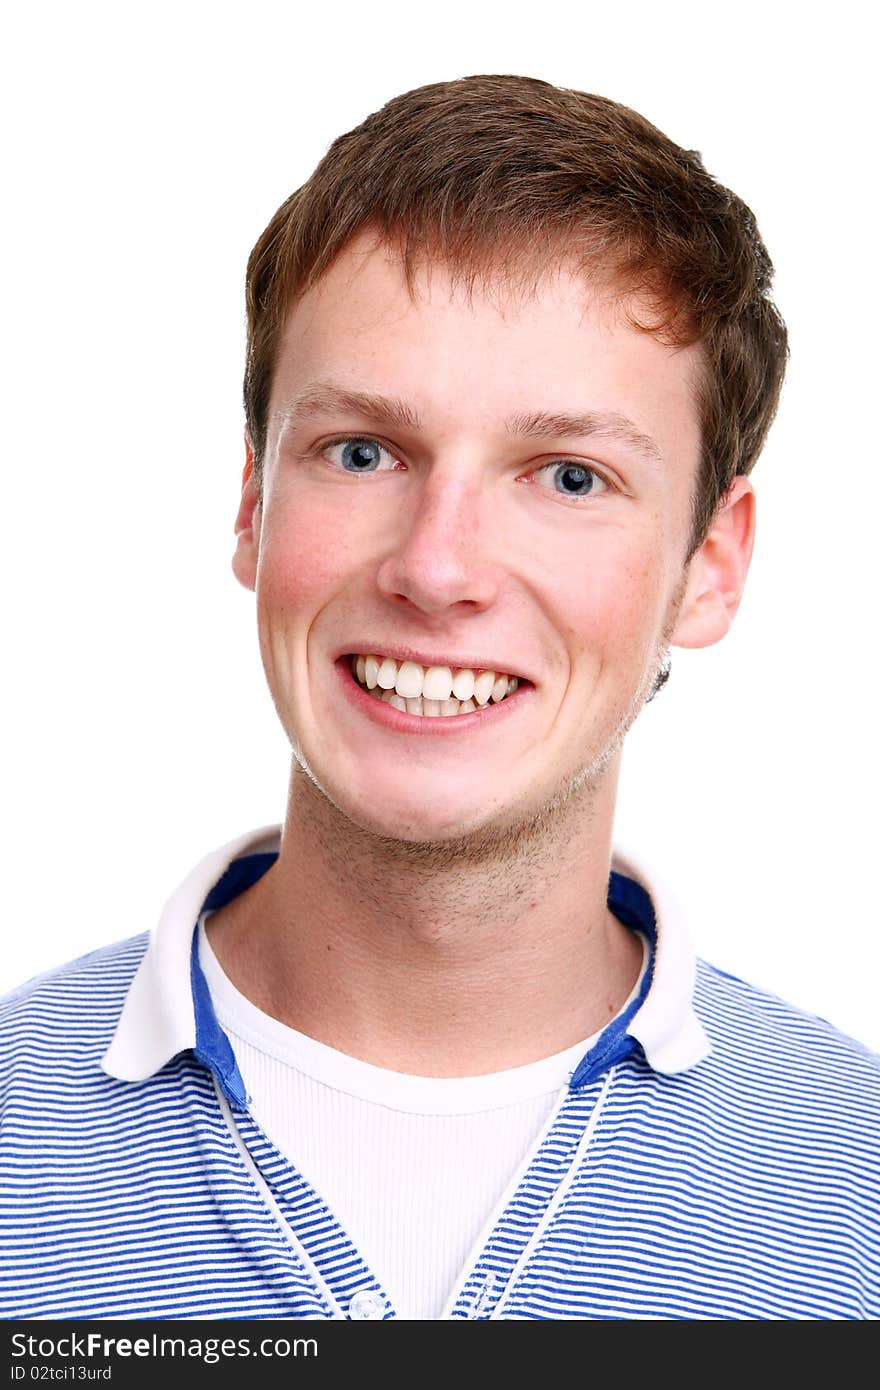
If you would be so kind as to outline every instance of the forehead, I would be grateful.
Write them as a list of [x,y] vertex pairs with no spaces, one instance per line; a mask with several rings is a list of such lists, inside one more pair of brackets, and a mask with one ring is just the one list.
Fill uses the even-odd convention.
[[678,453],[692,453],[699,448],[697,389],[702,362],[700,347],[673,348],[632,323],[643,317],[638,301],[624,295],[604,276],[561,261],[537,274],[512,275],[504,269],[467,278],[442,262],[424,257],[407,277],[401,253],[373,235],[362,235],[350,243],[288,314],[276,361],[270,412],[275,419],[302,390],[329,380],[344,389],[394,395],[429,424],[449,426],[451,413],[459,428],[490,428],[494,420],[521,412],[616,411],[659,440],[660,453],[675,440]]

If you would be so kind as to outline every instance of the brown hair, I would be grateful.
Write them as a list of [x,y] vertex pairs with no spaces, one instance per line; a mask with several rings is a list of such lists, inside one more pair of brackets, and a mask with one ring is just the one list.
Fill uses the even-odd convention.
[[260,485],[268,426],[268,407],[279,342],[291,304],[315,282],[352,237],[369,227],[400,248],[410,285],[417,260],[435,256],[468,279],[500,273],[520,277],[574,259],[594,275],[599,270],[650,310],[636,325],[675,345],[700,342],[705,363],[699,390],[702,454],[693,504],[691,552],[698,547],[735,475],[751,471],[775,413],[787,357],[787,330],[769,295],[773,268],[750,208],[708,174],[698,153],[680,148],[639,114],[611,100],[522,76],[486,75],[431,84],[398,96],[333,143],[307,182],[281,205],[251,252],[247,268],[247,358],[244,385],[246,423]]

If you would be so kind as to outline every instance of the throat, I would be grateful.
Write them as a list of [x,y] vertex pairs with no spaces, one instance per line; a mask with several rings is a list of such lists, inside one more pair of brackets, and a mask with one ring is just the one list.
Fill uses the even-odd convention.
[[501,875],[481,873],[479,895],[475,876],[455,884],[444,876],[414,893],[404,880],[372,880],[355,896],[338,880],[332,893],[326,883],[307,884],[281,858],[261,881],[208,921],[208,936],[222,969],[240,992],[268,1016],[337,1050],[384,1068],[416,1075],[465,1076],[509,1069],[557,1053],[604,1027],[631,990],[641,965],[641,944],[600,902],[596,919],[590,921],[583,896],[564,905],[553,892],[535,894],[533,883],[516,885]]

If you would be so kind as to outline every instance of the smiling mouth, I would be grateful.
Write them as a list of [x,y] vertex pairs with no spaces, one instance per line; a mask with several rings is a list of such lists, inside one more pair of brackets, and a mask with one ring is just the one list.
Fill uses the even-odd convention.
[[505,700],[526,682],[502,672],[445,666],[425,667],[413,661],[401,661],[375,653],[355,654],[348,657],[352,676],[366,693],[403,712],[420,717],[443,718],[483,711]]

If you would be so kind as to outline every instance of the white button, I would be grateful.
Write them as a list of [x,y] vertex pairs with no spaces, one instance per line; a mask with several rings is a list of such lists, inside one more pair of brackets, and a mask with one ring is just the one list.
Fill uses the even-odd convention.
[[360,1320],[381,1319],[385,1311],[385,1303],[380,1294],[372,1290],[363,1289],[355,1293],[351,1298],[349,1308],[351,1318]]

